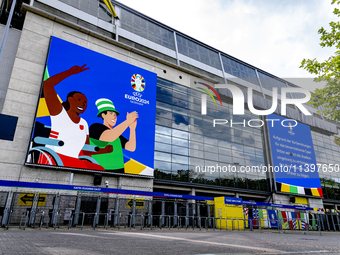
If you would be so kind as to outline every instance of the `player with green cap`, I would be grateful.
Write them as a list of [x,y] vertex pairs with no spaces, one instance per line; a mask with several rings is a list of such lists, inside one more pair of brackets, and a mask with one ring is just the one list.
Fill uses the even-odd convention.
[[[119,113],[111,100],[104,98],[100,98],[95,103],[98,109],[97,117],[101,117],[103,120],[103,124],[95,123],[91,125],[89,129],[90,143],[99,147],[102,148],[108,145],[112,145],[113,151],[109,153],[91,156],[106,170],[110,170],[121,173],[124,173],[124,162],[122,149],[130,151],[135,151],[136,147],[136,129],[138,114],[136,111],[129,113],[127,113],[125,121],[115,127]],[[130,135],[129,140],[122,136],[122,133],[129,127],[130,129]]]

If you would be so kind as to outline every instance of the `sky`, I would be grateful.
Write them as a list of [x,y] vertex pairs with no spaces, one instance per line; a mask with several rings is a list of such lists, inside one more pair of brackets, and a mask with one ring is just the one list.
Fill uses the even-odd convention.
[[333,14],[333,10],[336,5],[331,5],[331,0],[177,0],[167,1],[145,0],[120,0],[120,2],[150,17],[192,37],[217,49],[274,75],[285,79],[292,78],[299,78],[292,81],[296,83],[303,82],[304,78],[315,78],[299,66],[304,58],[317,58],[319,62],[327,59],[335,50],[328,48],[321,48],[318,31],[321,27],[328,28],[331,21],[337,21],[337,17]]

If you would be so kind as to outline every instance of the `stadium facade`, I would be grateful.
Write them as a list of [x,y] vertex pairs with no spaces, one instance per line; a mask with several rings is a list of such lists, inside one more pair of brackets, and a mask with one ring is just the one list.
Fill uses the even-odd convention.
[[[85,197],[84,191],[99,191],[108,188],[122,191],[122,197],[147,196],[168,195],[168,199],[187,198],[191,201],[220,196],[241,198],[247,201],[326,209],[336,212],[340,203],[340,180],[339,165],[340,145],[338,131],[339,125],[317,114],[317,109],[302,104],[313,115],[307,116],[295,105],[287,105],[287,112],[283,120],[295,120],[301,130],[290,123],[278,146],[289,150],[288,156],[278,158],[286,161],[298,156],[307,159],[294,165],[310,163],[318,168],[317,175],[301,175],[301,169],[295,170],[292,184],[287,178],[267,169],[280,163],[277,159],[274,137],[278,138],[277,127],[268,125],[269,116],[255,115],[247,103],[243,115],[233,115],[233,103],[231,91],[215,84],[227,84],[237,86],[246,98],[251,87],[253,95],[253,104],[256,109],[269,109],[272,105],[274,88],[278,89],[278,106],[271,118],[277,119],[281,112],[281,89],[299,88],[291,83],[207,45],[118,2],[112,1],[113,13],[106,1],[82,0],[30,0],[16,2],[10,28],[5,28],[13,1],[2,0],[0,34],[6,40],[0,64],[0,108],[1,114],[0,173],[2,197],[0,207],[8,210],[8,192],[60,194]],[[50,123],[48,110],[53,116],[46,80],[75,66],[84,64],[91,69],[70,73],[54,84],[61,104],[72,90],[81,91],[87,98],[87,120],[90,131],[90,138],[96,146],[97,139],[91,138],[91,124],[104,121],[97,117],[97,111],[101,112],[96,100],[102,98],[110,99],[114,103],[122,122],[133,105],[140,108],[137,127],[125,127],[124,135],[132,140],[131,132],[135,129],[136,149],[126,153],[126,140],[123,146],[124,166],[116,171],[100,163],[101,170],[88,165],[82,167],[75,160],[68,164],[61,156],[57,161],[53,156],[45,156],[48,150],[59,155],[56,145],[37,139],[53,139],[54,125]],[[114,100],[123,85],[124,72],[129,72],[127,82],[130,90],[122,90],[122,101]],[[301,99],[305,95],[291,91],[286,94],[289,99]],[[39,134],[41,127],[49,127],[47,136]],[[282,140],[295,143],[296,147],[285,144]],[[101,155],[89,156],[101,162]],[[300,141],[300,131],[308,135]],[[71,187],[82,187],[78,192]],[[90,71],[96,74],[86,78]],[[130,102],[124,109],[124,102]],[[63,90],[57,89],[64,84]],[[111,198],[118,194],[109,194]],[[165,210],[161,204],[159,210]],[[77,202],[72,200],[75,208]]]

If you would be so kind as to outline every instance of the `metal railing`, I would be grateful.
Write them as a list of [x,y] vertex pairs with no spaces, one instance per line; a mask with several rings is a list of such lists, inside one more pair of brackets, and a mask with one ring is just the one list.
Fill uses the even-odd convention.
[[[277,211],[275,212],[278,218],[262,217],[249,218],[250,214],[243,214],[238,218],[227,218],[208,216],[209,212],[213,215],[215,210],[208,205],[205,210],[201,209],[197,211],[198,215],[192,215],[192,209],[205,203],[200,203],[192,204],[182,203],[181,207],[187,210],[175,210],[171,213],[181,212],[183,215],[172,215],[164,214],[164,204],[163,207],[163,214],[150,214],[153,206],[150,200],[143,209],[125,210],[128,199],[124,199],[120,198],[117,204],[115,198],[110,198],[112,199],[107,207],[107,212],[100,213],[92,212],[78,212],[80,204],[76,210],[77,199],[73,199],[72,205],[69,206],[69,196],[61,196],[60,199],[64,199],[64,203],[60,203],[59,210],[51,202],[45,206],[37,206],[34,208],[24,208],[18,205],[16,201],[19,199],[19,193],[14,193],[12,205],[3,210],[7,213],[1,225],[8,230],[10,226],[19,226],[19,229],[29,227],[41,229],[44,227],[49,228],[65,228],[69,229],[80,228],[81,230],[90,225],[93,229],[100,227],[106,229],[166,229],[180,229],[218,230],[232,231],[251,230],[275,229],[280,233],[284,233],[287,231],[301,231],[305,233],[312,231],[340,231],[340,220],[339,215],[334,213],[320,214],[312,214],[308,211],[303,214],[296,214],[296,218],[284,218],[280,217]],[[153,204],[161,203],[165,202],[161,200],[154,200]],[[113,203],[115,208],[121,208],[122,212],[113,210]]]
[[[231,218],[213,217],[191,216],[167,215],[124,214],[106,213],[90,213],[81,212],[77,213],[71,213],[67,219],[67,229],[78,227],[74,223],[74,219],[76,214],[80,215],[81,221],[80,229],[83,230],[86,216],[90,216],[92,228],[97,229],[100,215],[104,216],[103,229],[115,228],[119,229],[124,228],[134,229],[138,228],[142,230],[146,228],[152,229],[156,227],[160,229],[166,228],[170,230],[173,229],[187,229],[189,228],[202,230],[202,225],[205,230],[213,229],[211,230],[239,231],[248,229],[252,232],[255,228],[262,229],[277,229],[280,234],[290,230],[301,231],[305,234],[312,230],[319,231],[321,236],[322,224],[320,216],[313,219],[315,229],[312,229],[309,223],[305,222],[301,219],[281,218],[268,220],[256,218]],[[46,224],[46,228],[51,227],[55,229],[60,228],[62,216],[70,212],[64,211],[46,213],[42,211],[35,213],[34,220],[32,226],[34,229],[37,223],[41,231],[45,219]],[[28,210],[21,214],[19,229],[26,229],[30,216],[30,211]],[[8,230],[11,219],[12,211],[11,209],[6,226]],[[334,226],[340,227],[340,224],[334,224]],[[36,220],[40,215],[40,221]]]

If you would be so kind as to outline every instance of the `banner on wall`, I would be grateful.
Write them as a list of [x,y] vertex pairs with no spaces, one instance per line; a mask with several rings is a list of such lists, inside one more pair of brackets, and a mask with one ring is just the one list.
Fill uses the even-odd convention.
[[272,125],[268,121],[268,126],[270,139],[270,143],[272,155],[273,167],[277,191],[282,192],[312,196],[323,197],[319,175],[318,171],[310,128],[310,126],[273,114],[267,116],[268,119],[276,119],[285,125]]
[[156,94],[157,74],[101,54],[52,36],[45,70],[37,112],[27,157],[26,164],[52,167],[56,168],[131,174],[153,176],[156,102]]

